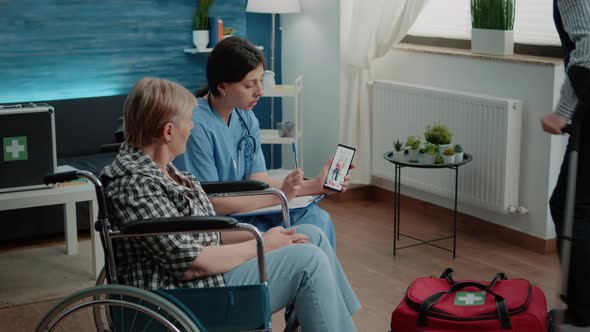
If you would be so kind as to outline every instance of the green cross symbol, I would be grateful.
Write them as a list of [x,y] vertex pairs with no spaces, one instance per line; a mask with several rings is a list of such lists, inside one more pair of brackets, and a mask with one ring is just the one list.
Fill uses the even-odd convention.
[[460,306],[466,306],[483,305],[485,301],[485,298],[486,292],[457,292],[456,295],[454,304]]
[[18,137],[3,137],[3,149],[4,161],[9,161],[26,160],[28,159],[27,136],[22,136]]

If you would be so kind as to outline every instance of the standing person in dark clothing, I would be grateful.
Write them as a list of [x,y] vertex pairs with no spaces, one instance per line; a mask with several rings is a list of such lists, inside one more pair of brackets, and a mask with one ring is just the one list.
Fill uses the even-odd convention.
[[[568,307],[563,322],[574,327],[589,327],[581,330],[590,330],[590,263],[590,190],[589,184],[590,162],[589,157],[590,147],[589,140],[590,130],[589,125],[590,117],[586,114],[590,107],[590,0],[554,0],[554,19],[563,49],[566,75],[561,88],[561,96],[554,112],[546,115],[540,120],[543,130],[548,133],[560,135],[570,122],[574,128],[571,132],[580,134],[577,146],[578,160],[573,229],[571,243],[571,257],[568,275],[568,284],[565,301]],[[570,135],[568,144],[556,186],[551,197],[549,205],[561,248],[562,241],[567,241],[563,233],[565,202],[570,153],[576,144],[576,135]],[[562,251],[559,258],[564,259]],[[575,126],[580,126],[577,131]]]

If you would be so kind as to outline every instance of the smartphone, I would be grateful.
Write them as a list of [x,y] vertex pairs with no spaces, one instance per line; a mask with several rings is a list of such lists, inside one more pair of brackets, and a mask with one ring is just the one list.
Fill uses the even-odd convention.
[[335,154],[329,169],[328,174],[324,182],[324,187],[335,191],[342,192],[342,187],[341,183],[343,182],[345,176],[348,174],[356,149],[342,144],[338,144]]

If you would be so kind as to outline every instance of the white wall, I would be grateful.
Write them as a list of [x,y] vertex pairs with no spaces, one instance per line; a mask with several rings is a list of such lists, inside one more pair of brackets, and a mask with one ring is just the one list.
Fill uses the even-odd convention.
[[[511,62],[465,56],[394,50],[385,57],[377,61],[375,68],[376,79],[392,80],[456,90],[461,90],[495,96],[519,99],[523,101],[523,127],[522,136],[519,204],[528,208],[530,212],[526,215],[499,214],[468,206],[460,205],[460,210],[485,220],[527,233],[542,238],[551,238],[555,236],[547,205],[548,199],[556,179],[563,152],[563,138],[550,137],[541,130],[539,120],[542,115],[552,111],[563,76],[562,66]],[[405,194],[451,208],[451,201],[404,188]],[[384,151],[373,151],[380,154]]]
[[[547,203],[558,174],[566,139],[543,134],[538,122],[542,115],[551,111],[559,95],[559,87],[563,78],[562,66],[518,63],[471,57],[423,53],[395,50],[377,62],[375,69],[376,79],[386,79],[491,95],[521,99],[523,103],[523,118],[522,147],[519,203],[530,210],[525,216],[498,214],[471,207],[459,205],[462,211],[480,218],[542,238],[551,238],[555,235]],[[283,81],[288,84],[300,74],[304,74],[304,116],[303,120],[305,171],[307,176],[315,176],[323,165],[327,157],[333,153],[338,140],[340,68],[341,63],[340,52],[341,38],[340,15],[346,11],[346,0],[301,0],[302,13],[282,16],[282,65]],[[451,207],[450,203],[444,199],[406,190],[406,194],[441,205]],[[293,157],[285,155],[283,159],[289,161]]]
[[[340,5],[338,0],[301,0],[301,13],[282,16],[282,75],[284,84],[291,84],[298,75],[303,74],[304,88],[303,141],[304,169],[306,176],[312,177],[316,176],[329,157],[334,153],[338,142],[340,62],[340,38],[339,25]],[[294,158],[284,152],[285,165]]]

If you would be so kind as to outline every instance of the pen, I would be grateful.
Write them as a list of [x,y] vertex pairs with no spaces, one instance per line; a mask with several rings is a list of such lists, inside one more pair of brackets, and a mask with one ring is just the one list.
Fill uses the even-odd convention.
[[297,154],[296,144],[294,141],[292,144],[292,149],[294,154],[294,158],[295,164],[296,169],[299,169],[299,166]]

